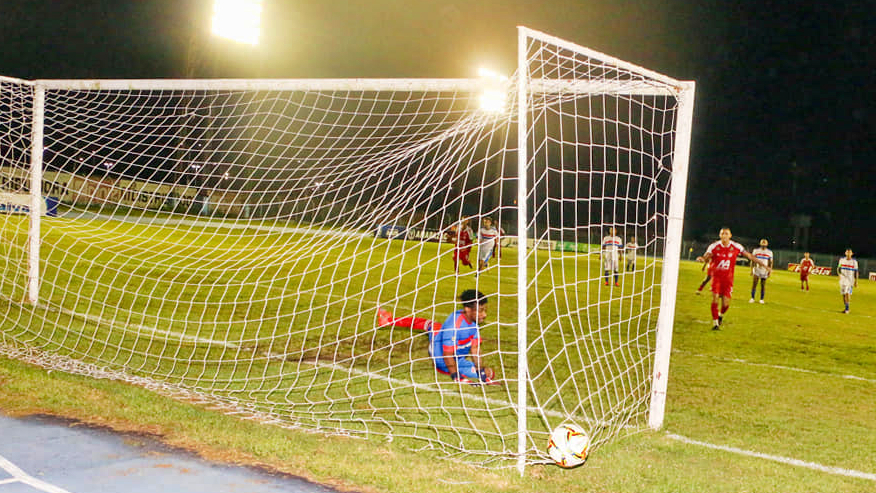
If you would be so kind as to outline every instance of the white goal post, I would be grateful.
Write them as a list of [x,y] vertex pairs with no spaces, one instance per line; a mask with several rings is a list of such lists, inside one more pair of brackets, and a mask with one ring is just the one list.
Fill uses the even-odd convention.
[[[0,352],[51,368],[125,380],[174,396],[194,397],[226,410],[280,425],[398,441],[409,447],[485,466],[516,467],[551,462],[545,450],[551,429],[572,421],[588,431],[592,450],[617,436],[663,425],[692,123],[694,86],[523,26],[518,31],[518,70],[508,79],[141,80],[21,80],[0,76],[0,197],[30,197],[30,207],[3,207],[0,219],[5,267],[0,283]],[[490,385],[459,384],[437,370],[430,333],[460,307],[458,296],[469,288],[486,294],[488,311],[473,342],[497,381]],[[505,99],[496,107],[482,108],[479,97],[487,90]],[[490,221],[502,239],[495,247],[488,239]],[[57,204],[57,217],[44,216],[48,203]]]

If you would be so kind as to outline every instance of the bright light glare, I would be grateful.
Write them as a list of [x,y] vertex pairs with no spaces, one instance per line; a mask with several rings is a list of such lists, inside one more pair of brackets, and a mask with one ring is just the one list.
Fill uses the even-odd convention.
[[493,113],[500,113],[505,110],[506,102],[506,92],[505,88],[508,78],[489,69],[482,67],[478,69],[478,76],[481,78],[484,88],[480,96],[480,106],[482,111]]
[[215,0],[212,23],[212,32],[217,36],[252,45],[257,45],[259,40],[262,5],[262,0]]
[[504,82],[508,79],[506,76],[497,73],[487,68],[482,67],[478,69],[478,75],[479,77],[492,79]]
[[497,90],[486,90],[480,94],[480,106],[483,111],[497,113],[504,111],[505,107],[505,93]]

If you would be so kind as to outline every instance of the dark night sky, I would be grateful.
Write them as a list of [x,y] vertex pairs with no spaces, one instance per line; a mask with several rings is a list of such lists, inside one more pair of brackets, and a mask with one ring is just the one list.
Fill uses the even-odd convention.
[[[216,63],[213,77],[317,78],[342,77],[472,77],[480,65],[511,74],[516,64],[516,25],[526,25],[677,78],[698,82],[684,237],[716,236],[721,225],[729,225],[737,236],[770,238],[772,248],[791,247],[790,214],[805,213],[813,216],[811,251],[840,254],[847,244],[860,256],[876,257],[876,82],[876,7],[872,1],[817,2],[760,0],[729,2],[678,0],[423,0],[403,2],[394,0],[267,0],[261,44],[257,51],[210,39]],[[0,27],[0,75],[24,78],[151,78],[184,77],[186,52],[193,33],[204,31],[193,19],[206,23],[211,2],[204,0],[24,0],[4,3]]]

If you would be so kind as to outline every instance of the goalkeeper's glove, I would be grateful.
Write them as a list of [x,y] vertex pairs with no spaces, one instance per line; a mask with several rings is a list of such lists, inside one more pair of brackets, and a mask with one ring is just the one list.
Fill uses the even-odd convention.
[[489,384],[494,382],[493,381],[490,377],[488,377],[485,369],[481,369],[478,373],[481,382]]

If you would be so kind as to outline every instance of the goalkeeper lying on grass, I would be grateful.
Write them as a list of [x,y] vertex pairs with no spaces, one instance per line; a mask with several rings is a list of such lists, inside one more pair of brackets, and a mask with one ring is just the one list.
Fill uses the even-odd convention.
[[485,295],[478,291],[471,289],[463,292],[460,297],[463,307],[451,314],[442,325],[427,319],[414,317],[393,318],[391,312],[378,307],[378,327],[401,327],[427,331],[430,339],[429,352],[439,373],[449,374],[454,381],[466,383],[480,383],[493,384],[495,375],[493,369],[482,365],[480,350],[479,324],[486,319],[486,305],[488,301]]

